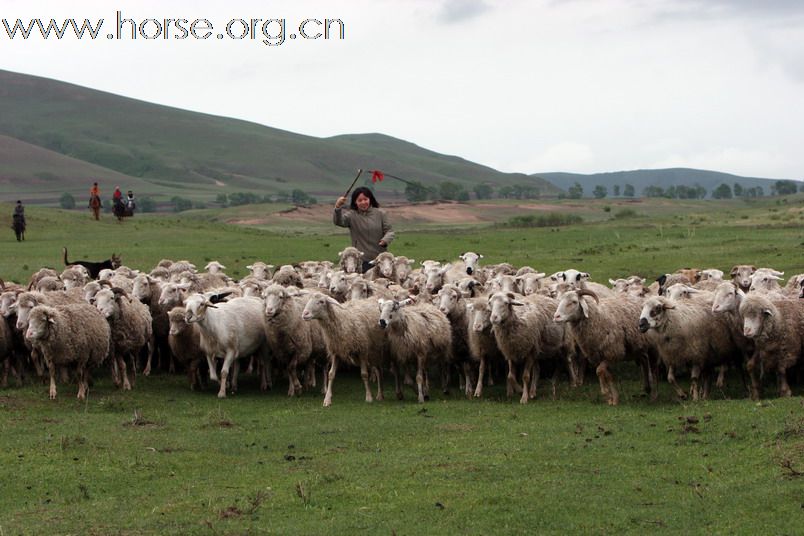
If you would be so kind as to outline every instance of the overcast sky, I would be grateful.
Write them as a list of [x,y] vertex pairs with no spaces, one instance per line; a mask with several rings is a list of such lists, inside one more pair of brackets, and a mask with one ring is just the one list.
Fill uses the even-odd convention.
[[[59,1],[0,0],[0,19],[49,18],[106,19],[97,40],[84,37],[9,39],[0,21],[0,68],[52,78],[161,104],[250,121],[312,136],[379,132],[502,170],[528,173],[558,171],[590,173],[644,168],[691,167],[762,177],[804,179],[804,0],[433,0],[152,1],[148,0]],[[209,39],[173,38],[182,33],[171,23],[170,39],[106,39],[116,31],[116,10],[131,19],[208,19],[214,28]],[[284,44],[267,47],[258,22],[254,39],[216,39],[231,19],[286,19]],[[343,20],[344,39],[338,39],[336,23],[329,39],[291,39],[301,20]],[[278,22],[265,27],[272,38],[280,34]],[[304,28],[311,37],[321,30],[311,21]],[[149,37],[158,30],[152,21],[143,28]],[[234,36],[243,33],[238,20],[229,29]]]

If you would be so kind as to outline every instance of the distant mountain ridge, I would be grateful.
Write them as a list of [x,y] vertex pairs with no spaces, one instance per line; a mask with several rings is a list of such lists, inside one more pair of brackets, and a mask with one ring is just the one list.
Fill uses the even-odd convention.
[[[335,197],[344,191],[359,168],[377,169],[431,186],[450,180],[471,190],[475,184],[487,183],[496,187],[526,183],[547,195],[557,195],[558,189],[545,180],[519,173],[503,173],[456,156],[444,155],[383,134],[346,134],[322,139],[244,121],[171,108],[48,79],[0,70],[0,200],[24,195],[34,200],[54,197],[64,192],[84,195],[93,180],[98,180],[110,191],[114,183],[146,195],[167,196],[181,194],[209,197],[219,193],[248,192],[271,194],[299,189],[309,194]],[[379,187],[389,194],[404,192],[405,183],[388,180]]]

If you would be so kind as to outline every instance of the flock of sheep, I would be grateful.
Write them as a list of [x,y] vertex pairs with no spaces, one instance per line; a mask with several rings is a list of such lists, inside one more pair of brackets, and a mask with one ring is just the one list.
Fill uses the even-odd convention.
[[[191,262],[163,260],[146,275],[122,266],[102,270],[95,281],[83,266],[71,265],[61,272],[45,268],[35,273],[26,287],[0,281],[0,356],[3,387],[12,373],[20,383],[30,369],[41,377],[49,373],[51,399],[57,396],[57,382],[78,384],[78,399],[87,397],[91,370],[108,363],[116,386],[131,390],[140,366],[147,376],[153,365],[169,371],[186,370],[191,389],[203,384],[207,378],[218,383],[219,398],[236,391],[240,366],[259,375],[261,389],[270,389],[276,376],[286,377],[289,397],[315,388],[320,377],[324,406],[332,405],[334,380],[341,365],[359,368],[367,402],[383,399],[383,375],[392,372],[396,396],[403,399],[403,384],[411,384],[420,403],[429,398],[431,374],[440,376],[441,389],[447,390],[456,377],[466,397],[480,397],[497,372],[505,377],[507,394],[525,403],[535,396],[541,369],[551,371],[554,395],[557,378],[565,371],[573,386],[582,385],[587,368],[595,369],[603,397],[614,406],[620,401],[613,365],[633,360],[641,371],[645,392],[655,400],[661,370],[680,398],[707,398],[713,378],[721,388],[728,368],[739,370],[753,399],[761,396],[763,375],[776,374],[779,396],[791,396],[787,371],[801,369],[804,334],[804,273],[791,277],[785,287],[780,286],[781,271],[737,264],[725,282],[723,271],[684,269],[665,275],[648,286],[637,276],[609,281],[610,287],[590,280],[589,274],[570,269],[550,275],[505,263],[480,266],[481,255],[468,251],[448,265],[381,253],[366,274],[358,274],[363,254],[351,246],[339,253],[340,262],[308,261],[278,268],[258,261],[247,267],[252,273],[238,282],[227,276],[221,263],[212,261],[199,273]],[[688,370],[692,381],[689,396],[677,383],[676,374]]]

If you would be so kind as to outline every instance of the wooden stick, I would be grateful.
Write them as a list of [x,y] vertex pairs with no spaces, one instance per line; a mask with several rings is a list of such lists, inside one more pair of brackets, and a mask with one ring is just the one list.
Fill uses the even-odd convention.
[[342,197],[347,197],[349,193],[356,183],[361,175],[363,171],[362,168],[359,168],[357,174],[355,178],[347,190],[343,195]]

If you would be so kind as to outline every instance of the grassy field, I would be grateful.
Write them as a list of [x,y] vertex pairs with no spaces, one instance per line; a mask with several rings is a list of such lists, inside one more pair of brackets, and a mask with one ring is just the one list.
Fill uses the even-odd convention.
[[[507,400],[499,382],[479,401],[435,394],[432,401],[419,406],[409,390],[405,401],[363,402],[362,387],[354,372],[338,373],[332,408],[324,409],[316,392],[289,401],[281,378],[272,392],[261,394],[255,377],[244,377],[237,395],[220,401],[212,385],[202,392],[190,392],[184,377],[161,374],[138,380],[133,392],[118,392],[102,370],[85,403],[76,402],[74,386],[61,385],[57,401],[48,401],[46,387],[34,381],[0,390],[0,465],[5,468],[0,496],[0,534],[506,534],[625,533],[800,534],[804,504],[804,389],[799,381],[791,399],[747,400],[737,375],[729,376],[726,390],[701,403],[677,402],[664,382],[656,404],[643,399],[632,364],[617,367],[622,403],[614,409],[602,403],[595,381],[573,390],[562,377],[554,400],[544,382],[538,399],[526,406]],[[455,229],[419,230],[427,221],[402,225],[393,252],[419,258],[452,259],[469,248],[485,255],[484,262],[526,263],[547,272],[574,267],[590,272],[597,281],[633,273],[651,276],[688,265],[726,269],[739,262],[774,267],[790,274],[804,272],[801,197],[747,204],[741,201],[682,203],[658,201],[620,206],[610,201],[560,205],[561,212],[580,214],[587,223],[559,228],[509,228],[492,224]],[[313,258],[333,260],[348,241],[345,231],[323,227],[271,230],[229,225],[231,211],[200,211],[174,216],[138,216],[123,223],[90,221],[86,213],[30,208],[28,241],[17,244],[10,229],[0,237],[0,278],[23,281],[40,265],[61,267],[61,246],[68,245],[72,258],[100,260],[117,251],[133,268],[150,269],[160,258],[187,258],[201,267],[207,260],[221,260],[235,278],[246,274],[245,266],[256,259],[277,264]],[[635,214],[614,217],[630,206]]]

